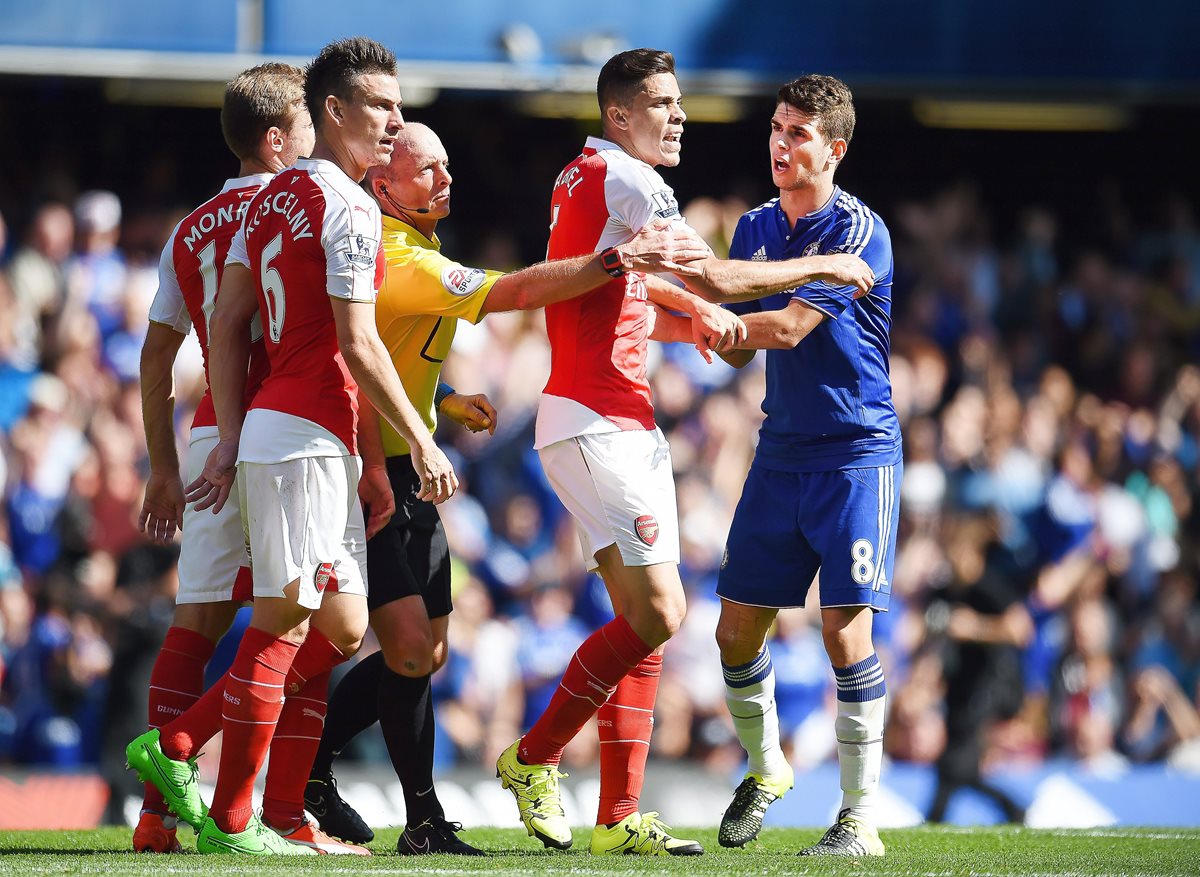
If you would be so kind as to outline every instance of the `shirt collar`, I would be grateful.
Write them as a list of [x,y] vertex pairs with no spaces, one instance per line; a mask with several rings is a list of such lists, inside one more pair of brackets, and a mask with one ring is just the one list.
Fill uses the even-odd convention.
[[381,213],[382,226],[385,233],[391,232],[393,236],[406,236],[414,238],[416,242],[424,248],[440,251],[441,243],[435,232],[432,241],[415,228],[403,220]]

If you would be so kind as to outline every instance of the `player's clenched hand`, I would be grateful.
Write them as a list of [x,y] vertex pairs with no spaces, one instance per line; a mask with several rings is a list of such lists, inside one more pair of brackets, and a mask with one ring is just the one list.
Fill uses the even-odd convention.
[[869,293],[875,281],[874,273],[868,264],[858,256],[847,254],[834,254],[820,257],[822,264],[819,279],[843,286],[851,285],[856,287],[855,298],[859,298]]
[[655,222],[645,226],[629,241],[616,247],[625,270],[652,273],[670,272],[687,276],[696,276],[703,273],[699,263],[713,255],[712,250],[690,227],[682,223]]
[[366,524],[366,539],[370,539],[383,528],[396,511],[395,499],[385,465],[371,465],[365,467],[358,483],[358,496],[369,512]]
[[458,481],[450,461],[431,439],[419,447],[414,446],[411,451],[412,463],[420,479],[420,489],[416,498],[438,504],[453,496],[458,486]]
[[238,441],[220,440],[208,456],[202,474],[185,488],[185,501],[194,504],[197,511],[202,511],[211,507],[214,514],[219,513],[224,506],[232,487],[235,476],[238,447]]
[[703,301],[698,304],[692,319],[693,342],[707,362],[713,362],[709,350],[723,351],[731,349],[739,342],[744,341],[747,336],[747,329],[743,321],[735,313]]
[[144,501],[139,516],[138,525],[140,530],[156,543],[165,544],[171,542],[177,530],[182,530],[183,526],[182,520],[185,503],[182,485],[178,474],[162,475],[152,472],[147,482]]
[[438,411],[471,432],[476,433],[486,430],[490,434],[494,434],[497,421],[497,412],[485,394],[466,395],[458,393],[453,393],[444,398],[438,407]]

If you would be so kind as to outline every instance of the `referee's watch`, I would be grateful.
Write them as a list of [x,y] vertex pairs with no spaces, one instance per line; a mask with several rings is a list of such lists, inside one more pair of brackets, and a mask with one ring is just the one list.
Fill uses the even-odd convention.
[[600,253],[601,264],[605,271],[611,276],[617,278],[624,276],[626,272],[622,265],[621,257],[615,247],[608,247]]

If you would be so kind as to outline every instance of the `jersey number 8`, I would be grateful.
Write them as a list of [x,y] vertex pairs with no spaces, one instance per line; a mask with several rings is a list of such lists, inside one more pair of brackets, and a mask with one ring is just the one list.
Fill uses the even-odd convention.
[[871,583],[875,575],[876,567],[874,560],[874,547],[867,539],[859,539],[854,541],[851,547],[852,562],[851,569],[851,575],[853,580],[860,585],[867,585]]
[[286,314],[286,307],[282,277],[274,267],[269,267],[271,262],[281,253],[283,242],[283,235],[281,231],[263,249],[260,270],[260,280],[267,309],[268,325],[267,330],[272,341],[279,343]]

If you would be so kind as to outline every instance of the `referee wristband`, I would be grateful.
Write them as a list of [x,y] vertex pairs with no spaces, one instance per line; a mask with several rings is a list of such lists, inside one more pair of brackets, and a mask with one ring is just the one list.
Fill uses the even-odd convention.
[[435,409],[439,408],[443,401],[449,396],[457,392],[453,387],[446,383],[440,382],[437,387],[434,395]]

